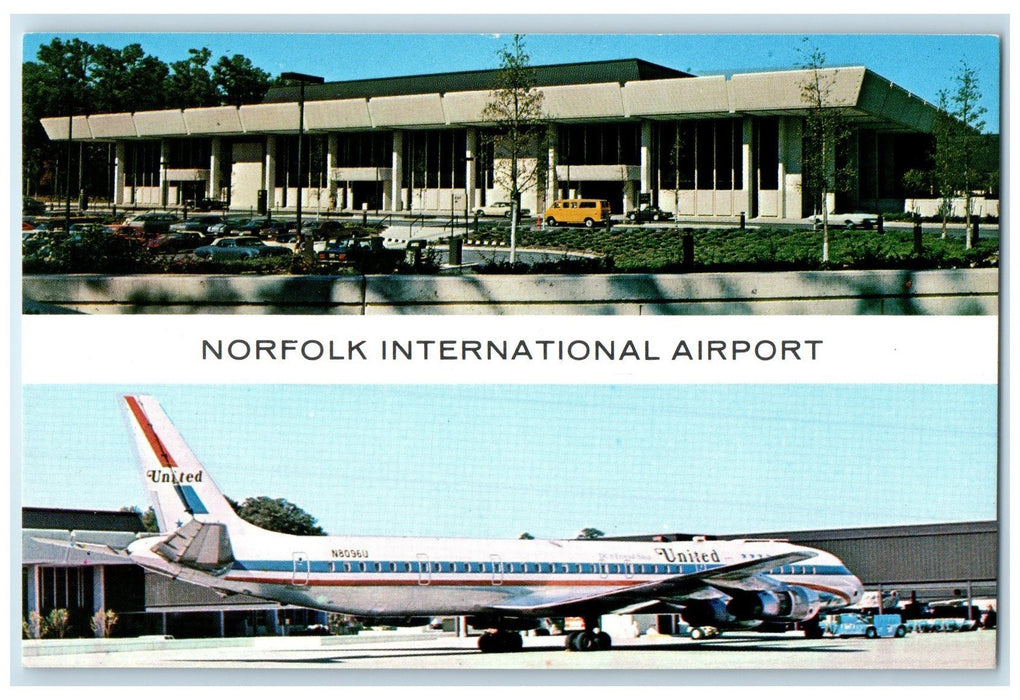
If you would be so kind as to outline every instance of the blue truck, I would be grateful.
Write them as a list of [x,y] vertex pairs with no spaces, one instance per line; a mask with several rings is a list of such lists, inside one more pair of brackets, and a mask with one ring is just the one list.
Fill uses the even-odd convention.
[[824,632],[840,637],[863,636],[867,638],[888,637],[902,638],[907,634],[907,628],[903,623],[900,614],[885,614],[867,615],[856,613],[841,613],[826,617],[821,625]]

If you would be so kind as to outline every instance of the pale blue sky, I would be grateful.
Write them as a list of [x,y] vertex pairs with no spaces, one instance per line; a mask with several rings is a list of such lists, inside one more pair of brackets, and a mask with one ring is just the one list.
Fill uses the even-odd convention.
[[[215,57],[240,53],[273,75],[290,70],[324,76],[328,81],[468,70],[498,67],[497,50],[508,42],[508,31],[529,30],[524,42],[534,65],[625,58],[640,58],[698,75],[795,68],[803,59],[804,46],[816,46],[824,52],[829,66],[863,65],[934,104],[940,89],[953,90],[953,79],[963,60],[977,71],[985,109],[986,132],[999,131],[1000,42],[978,18],[939,22],[938,18],[838,18],[730,18],[714,25],[761,32],[773,27],[788,34],[704,34],[705,21],[681,16],[588,18],[588,23],[569,22],[571,30],[582,31],[594,24],[603,33],[553,34],[543,33],[564,23],[551,18],[489,18],[459,19],[394,17],[384,26],[410,32],[435,32],[467,26],[475,30],[462,33],[351,34],[301,33],[306,32],[356,32],[366,21],[336,16],[316,18],[130,17],[65,20],[63,24],[93,31],[114,26],[123,33],[28,33],[24,41],[24,58],[34,60],[38,47],[56,36],[81,38],[91,43],[119,47],[132,43],[167,62],[185,59],[189,48],[209,47]],[[264,33],[192,33],[196,27],[233,30],[258,29]],[[300,33],[286,34],[265,32],[268,27],[278,31],[289,27]],[[855,30],[872,33],[834,34],[824,32]],[[28,23],[27,29],[48,27],[45,23]],[[149,33],[127,33],[140,28]]]
[[261,495],[286,498],[306,509],[332,534],[362,534],[514,537],[524,530],[540,537],[573,537],[581,527],[597,527],[610,534],[673,532],[720,534],[739,532],[994,519],[996,515],[997,441],[997,388],[993,386],[906,385],[564,386],[453,385],[391,386],[80,386],[25,386],[22,505],[110,509],[147,504],[120,408],[121,393],[154,393],[217,483],[234,499]]

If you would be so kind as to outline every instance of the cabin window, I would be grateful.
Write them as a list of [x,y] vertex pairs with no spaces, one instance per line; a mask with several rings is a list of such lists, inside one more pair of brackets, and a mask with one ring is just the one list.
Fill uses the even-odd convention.
[[359,562],[358,566],[359,570],[359,571],[364,572],[367,570],[366,563],[364,562]]
[[343,571],[349,573],[351,570],[351,563],[349,562],[344,562],[343,565]]

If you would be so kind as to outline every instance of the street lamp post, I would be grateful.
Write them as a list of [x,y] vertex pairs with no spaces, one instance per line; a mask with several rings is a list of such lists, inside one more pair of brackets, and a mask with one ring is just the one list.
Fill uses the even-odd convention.
[[280,74],[281,79],[297,81],[300,87],[299,108],[298,150],[297,163],[297,179],[296,230],[302,241],[303,253],[310,263],[314,255],[314,242],[310,237],[306,237],[302,229],[302,165],[304,118],[305,86],[309,84],[324,84],[324,77],[292,72],[285,72]]

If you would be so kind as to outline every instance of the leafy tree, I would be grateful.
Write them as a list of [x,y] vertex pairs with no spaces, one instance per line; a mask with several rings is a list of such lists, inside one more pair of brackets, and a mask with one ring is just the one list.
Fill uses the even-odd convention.
[[604,532],[596,528],[587,527],[581,530],[575,538],[579,540],[591,540],[598,539],[604,536]]
[[941,236],[944,240],[947,236],[947,221],[952,211],[952,201],[956,193],[956,179],[955,174],[957,162],[955,133],[956,127],[953,117],[949,113],[949,98],[947,90],[940,90],[938,94],[937,111],[933,126],[935,145],[933,158],[934,164],[932,175],[934,190],[940,201],[938,212],[941,219]]
[[[66,184],[67,143],[51,143],[41,126],[40,119],[46,117],[113,112],[127,112],[259,102],[269,87],[269,75],[243,56],[221,57],[210,72],[211,52],[205,48],[190,50],[188,59],[168,65],[156,57],[147,55],[139,44],[131,44],[121,49],[91,44],[76,38],[68,40],[57,38],[39,48],[35,59],[22,64],[22,168],[25,194],[56,193]],[[81,148],[79,157],[90,159],[108,159],[107,146],[87,144]],[[92,173],[94,187],[106,189],[108,173],[101,168]],[[86,182],[70,189],[89,189]]]
[[317,523],[315,518],[296,505],[282,498],[275,499],[261,496],[246,499],[239,504],[229,501],[232,507],[242,519],[261,528],[280,533],[300,535],[325,535],[326,533]]
[[803,153],[803,189],[807,192],[815,212],[821,212],[823,229],[823,242],[822,261],[826,264],[829,260],[828,198],[830,194],[848,189],[855,176],[855,170],[848,160],[840,158],[852,135],[849,118],[843,109],[835,106],[833,99],[838,70],[826,69],[826,56],[817,46],[804,51],[800,67],[808,72],[808,76],[801,85],[801,98],[807,108],[804,124]]
[[986,142],[980,135],[986,125],[983,116],[988,110],[980,104],[981,94],[976,70],[963,61],[955,77],[956,89],[948,97],[949,115],[953,121],[948,124],[946,137],[947,151],[956,158],[952,178],[957,192],[962,191],[965,199],[966,249],[973,248],[972,207],[973,191],[982,178],[978,168]]
[[536,538],[528,532],[522,532],[518,537],[519,540],[533,540]]
[[144,512],[137,506],[121,507],[121,512],[132,512],[138,514],[141,520],[143,531],[149,533],[159,533],[159,528],[153,507],[149,506]]
[[493,131],[486,136],[494,146],[494,180],[509,192],[511,201],[510,264],[516,263],[516,234],[519,217],[521,193],[533,187],[542,187],[546,171],[541,158],[548,140],[547,125],[543,110],[543,95],[536,87],[537,79],[521,35],[515,34],[510,45],[502,47],[498,53],[501,65],[489,100],[482,112],[483,119],[495,125]]
[[238,53],[228,58],[224,55],[213,67],[213,82],[219,94],[221,104],[230,105],[258,102],[264,97],[270,85],[270,74],[254,66],[249,59]]
[[180,108],[214,106],[220,104],[220,96],[208,66],[211,56],[210,50],[206,48],[189,49],[189,59],[170,63],[170,72],[166,80],[166,92],[169,99],[169,106]]

